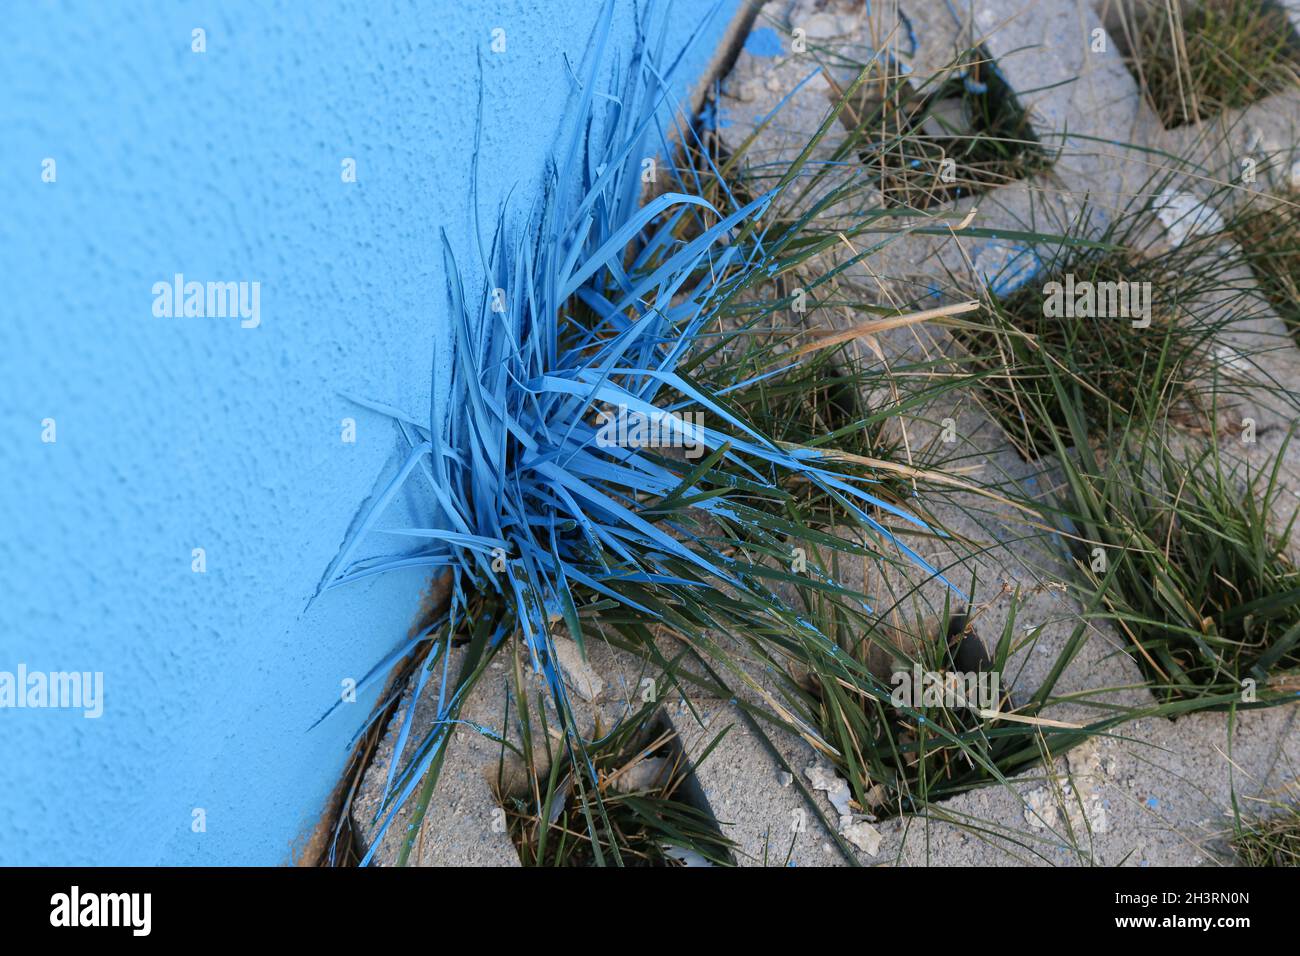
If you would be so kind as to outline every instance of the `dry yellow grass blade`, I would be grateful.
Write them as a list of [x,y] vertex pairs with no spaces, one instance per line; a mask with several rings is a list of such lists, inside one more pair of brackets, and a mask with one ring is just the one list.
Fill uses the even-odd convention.
[[1084,725],[1062,721],[985,709],[977,708],[976,712],[983,718],[991,720],[1002,720],[1039,726],[1067,729],[1083,729]]
[[965,481],[949,473],[920,468],[900,463],[858,455],[833,449],[812,447],[796,443],[777,441],[777,445],[783,449],[810,452],[823,459],[847,462],[894,473],[908,478],[924,480],[977,494],[1030,514],[1038,514],[1033,508],[977,484]]
[[863,322],[845,330],[823,333],[812,341],[791,352],[793,357],[841,344],[854,339],[873,335],[893,329],[907,326],[932,319],[968,313],[981,308],[981,302],[969,301],[922,311]]

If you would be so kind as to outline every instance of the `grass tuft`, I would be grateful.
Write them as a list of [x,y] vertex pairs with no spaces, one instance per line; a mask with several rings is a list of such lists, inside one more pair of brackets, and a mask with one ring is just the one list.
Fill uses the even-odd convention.
[[1232,219],[1230,227],[1265,296],[1296,342],[1300,345],[1300,195],[1292,193],[1280,198],[1266,197],[1249,204]]
[[[978,377],[984,404],[1023,456],[1031,460],[1054,451],[1052,436],[1066,427],[1065,412],[1055,400],[1052,375],[1063,375],[1080,385],[1080,406],[1091,436],[1103,434],[1111,421],[1124,420],[1149,406],[1178,407],[1186,424],[1205,428],[1207,398],[1203,390],[1212,363],[1207,348],[1211,332],[1187,320],[1183,306],[1190,281],[1163,262],[1105,250],[1072,251],[1050,262],[1041,275],[1043,280],[1022,287],[995,302],[981,325],[957,326],[951,331],[968,355],[964,367]],[[1071,317],[1047,314],[1045,287],[1054,282],[1068,289],[1071,278],[1075,284],[1150,283],[1150,327],[1135,329],[1131,317],[1117,313]]]
[[1279,806],[1277,812],[1259,816],[1248,822],[1240,823],[1232,843],[1238,857],[1243,865],[1253,867],[1300,867],[1300,805],[1292,803]]
[[1062,459],[1066,490],[1061,516],[1088,589],[1129,642],[1131,651],[1158,699],[1218,707],[1278,703],[1294,699],[1300,660],[1300,574],[1289,552],[1297,510],[1287,513],[1279,479],[1285,445],[1270,473],[1254,472],[1226,461],[1216,444],[1176,451],[1158,435],[1133,433],[1119,438],[1099,454],[1085,446]]
[[859,65],[867,79],[850,98],[837,88],[841,123],[848,129],[858,158],[880,190],[887,205],[923,211],[1027,177],[1051,166],[1051,158],[1034,136],[1025,113],[987,54],[979,48],[964,53],[948,69],[918,86],[904,74],[874,64]]
[[[509,793],[502,772],[498,776],[498,799],[504,811],[507,828],[525,866],[592,866],[606,858],[627,866],[733,865],[733,843],[722,835],[700,793],[692,793],[692,765],[675,734],[659,717],[655,703],[627,716],[605,734],[597,726],[595,738],[586,748],[587,766],[575,766],[570,750],[556,747],[545,718],[545,702],[539,697],[531,711],[537,715],[537,727],[530,726],[523,738],[542,741],[546,761],[539,762],[533,748],[525,754],[526,787]],[[524,723],[533,724],[525,701]],[[601,820],[600,826],[589,826],[590,820]]]
[[[874,694],[848,687],[818,672],[796,676],[796,705],[808,711],[838,752],[830,756],[839,773],[849,782],[856,810],[877,819],[924,811],[926,807],[972,789],[999,783],[1061,754],[1123,718],[1111,713],[1086,726],[1051,721],[1043,713],[1053,702],[1055,677],[1049,676],[1033,696],[1018,706],[1011,703],[1010,690],[1016,679],[1011,656],[1036,642],[1043,625],[1026,629],[1016,616],[1022,595],[998,593],[991,601],[1009,600],[1005,621],[990,654],[976,635],[977,621],[993,602],[959,610],[949,604],[933,615],[887,607],[869,625],[849,619],[842,610],[814,600],[809,609],[825,629],[837,632],[846,653],[870,669],[889,690]],[[951,699],[944,699],[925,674],[942,675],[953,691]],[[1085,635],[1081,623],[1061,653],[1067,661]],[[921,675],[921,698],[915,697],[917,674]]]
[[1267,95],[1295,86],[1300,68],[1300,54],[1285,12],[1271,0],[1205,0],[1186,6],[1174,0],[1120,5],[1116,35],[1125,48],[1125,60],[1166,129],[1213,117],[1228,109],[1246,106]]
[[[1043,234],[1032,246],[1041,264],[1034,279],[999,297],[988,291],[989,309],[975,321],[951,322],[953,336],[964,348],[963,370],[978,377],[981,400],[1023,456],[1031,460],[1054,452],[1057,435],[1073,437],[1056,383],[1059,378],[1070,385],[1072,411],[1080,414],[1088,440],[1096,440],[1132,420],[1171,420],[1194,433],[1211,434],[1223,428],[1215,409],[1243,391],[1249,373],[1260,370],[1256,355],[1222,348],[1233,325],[1260,316],[1263,304],[1239,277],[1241,258],[1224,255],[1225,238],[1208,224],[1222,225],[1217,208],[1225,204],[1226,186],[1173,224],[1188,234],[1176,245],[1156,222],[1178,185],[1173,171],[1148,178],[1132,202],[1114,216],[1088,205],[1061,235]],[[1294,394],[1274,387],[1275,397],[1294,405]]]

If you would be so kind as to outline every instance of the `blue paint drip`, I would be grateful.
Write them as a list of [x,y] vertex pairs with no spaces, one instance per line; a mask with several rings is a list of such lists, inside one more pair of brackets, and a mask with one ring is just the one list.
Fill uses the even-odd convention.
[[1022,246],[1014,253],[1000,257],[986,267],[981,264],[981,254],[989,250],[1002,249],[1009,253],[1019,244],[994,241],[982,247],[975,257],[975,266],[981,278],[995,295],[1004,296],[1024,287],[1040,273],[1043,263],[1030,246]]

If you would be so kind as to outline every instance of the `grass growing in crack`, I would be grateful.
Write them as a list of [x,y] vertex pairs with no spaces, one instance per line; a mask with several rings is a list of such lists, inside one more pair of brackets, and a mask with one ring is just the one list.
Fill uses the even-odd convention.
[[1125,60],[1166,129],[1215,116],[1227,109],[1244,107],[1269,94],[1296,86],[1300,56],[1285,12],[1270,0],[1201,0],[1187,8],[1175,1],[1118,4],[1116,37],[1124,46]]
[[1238,821],[1232,844],[1241,864],[1252,867],[1300,867],[1300,805],[1290,803],[1277,806],[1273,812],[1260,814],[1247,821]]
[[[1187,276],[1170,269],[1171,263],[1141,259],[1122,252],[1075,251],[1044,269],[1044,281],[1065,284],[1067,273],[1076,281],[1097,284],[1150,283],[1150,327],[1134,329],[1132,319],[1118,313],[1070,318],[1045,314],[1045,294],[1036,282],[995,301],[983,325],[954,326],[952,333],[968,354],[968,369],[979,377],[984,404],[1022,454],[1031,459],[1053,451],[1051,434],[1065,426],[1064,411],[1055,403],[1050,366],[1081,384],[1082,411],[1094,434],[1100,433],[1111,418],[1122,418],[1153,402],[1178,408],[1186,424],[1206,428],[1203,383],[1211,366],[1208,350],[1213,331],[1185,320],[1182,303],[1190,291]],[[1043,407],[1048,412],[1042,416],[1027,414],[1027,410]]]
[[1231,219],[1229,226],[1254,274],[1261,290],[1296,342],[1300,345],[1300,194],[1294,192],[1279,198],[1263,197],[1247,205]]
[[[891,425],[897,409],[892,402],[869,406],[868,395],[883,388],[885,375],[845,348],[822,350],[771,375],[757,374],[756,361],[741,356],[731,359],[728,374],[741,374],[747,378],[736,391],[722,390],[728,403],[776,443],[843,453],[861,458],[894,461],[900,458],[901,442]],[[805,521],[817,524],[851,520],[851,509],[800,477],[791,475],[782,479],[781,488],[792,497],[785,501],[767,500],[785,513],[793,506]],[[911,495],[906,481],[901,475],[873,475],[873,494],[899,504]]]
[[[995,784],[1061,754],[1121,718],[1109,716],[1083,728],[1044,719],[1041,711],[1052,703],[1056,680],[1085,637],[1082,623],[1061,650],[1057,664],[1031,699],[1018,708],[1010,705],[1011,654],[1036,641],[1041,628],[1017,628],[1018,595],[1011,595],[1007,617],[990,655],[975,635],[976,618],[946,604],[939,615],[886,625],[886,613],[865,629],[838,609],[812,598],[810,611],[823,627],[837,633],[847,654],[862,662],[889,690],[868,693],[813,672],[798,675],[796,695],[799,705],[812,715],[827,742],[837,750],[830,759],[849,783],[857,810],[879,818],[922,811],[926,806],[978,787]],[[921,698],[916,700],[913,673],[922,675]],[[942,685],[924,678],[924,674],[943,675]]]
[[[555,746],[541,696],[530,709],[524,695],[519,695],[521,716],[526,727],[523,772],[525,787],[508,793],[503,769],[498,776],[498,799],[504,811],[507,828],[525,866],[590,866],[609,859],[623,866],[733,865],[733,843],[724,836],[698,794],[689,794],[691,765],[674,732],[657,719],[657,704],[648,704],[606,732],[597,724],[592,742],[585,748],[588,766],[576,768],[569,748]],[[695,763],[705,760],[724,730],[702,751]]]
[[1076,450],[1067,454],[1062,438],[1058,446],[1065,488],[1058,521],[1071,540],[1088,590],[1123,634],[1158,700],[1187,704],[1179,709],[1277,703],[1293,699],[1300,658],[1300,572],[1287,554],[1297,512],[1286,513],[1279,477],[1286,444],[1269,472],[1253,472],[1225,460],[1217,443],[1176,451],[1157,429],[1136,429],[1121,433],[1098,453],[1083,440],[1084,426],[1076,389],[1058,382],[1062,390],[1074,390],[1073,401],[1064,397]]
[[1059,377],[1077,386],[1077,407],[1091,439],[1104,435],[1113,422],[1161,416],[1202,434],[1219,430],[1212,406],[1243,389],[1248,368],[1258,366],[1251,354],[1224,355],[1218,343],[1233,324],[1261,313],[1261,303],[1234,273],[1241,258],[1224,255],[1221,237],[1207,227],[1228,188],[1218,188],[1208,204],[1185,214],[1174,226],[1188,227],[1189,237],[1177,245],[1152,231],[1176,187],[1175,173],[1166,171],[1149,178],[1135,200],[1118,215],[1101,220],[1092,206],[1082,211],[1062,236],[1043,235],[1031,245],[1041,264],[1034,279],[1001,297],[989,295],[989,312],[978,322],[953,322],[952,335],[964,347],[966,370],[980,377],[980,398],[1024,457],[1032,459],[1055,451],[1054,440],[1068,425],[1054,382]]
[[875,64],[855,64],[869,80],[859,85],[856,94],[849,97],[836,83],[831,85],[842,106],[840,117],[859,161],[868,171],[888,204],[921,211],[1021,179],[1051,166],[1051,158],[1034,137],[1026,115],[984,51],[975,48],[919,87],[903,74]]

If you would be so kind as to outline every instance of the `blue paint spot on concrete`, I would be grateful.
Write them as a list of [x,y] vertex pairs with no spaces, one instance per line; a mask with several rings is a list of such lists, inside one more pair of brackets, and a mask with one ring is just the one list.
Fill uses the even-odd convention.
[[1042,261],[1029,245],[999,240],[995,237],[979,245],[973,259],[973,265],[978,276],[987,284],[995,295],[1004,296],[1027,285],[1042,270]]
[[744,46],[744,50],[754,56],[767,58],[781,56],[784,52],[780,35],[773,29],[769,27],[760,27],[753,30],[746,39]]

